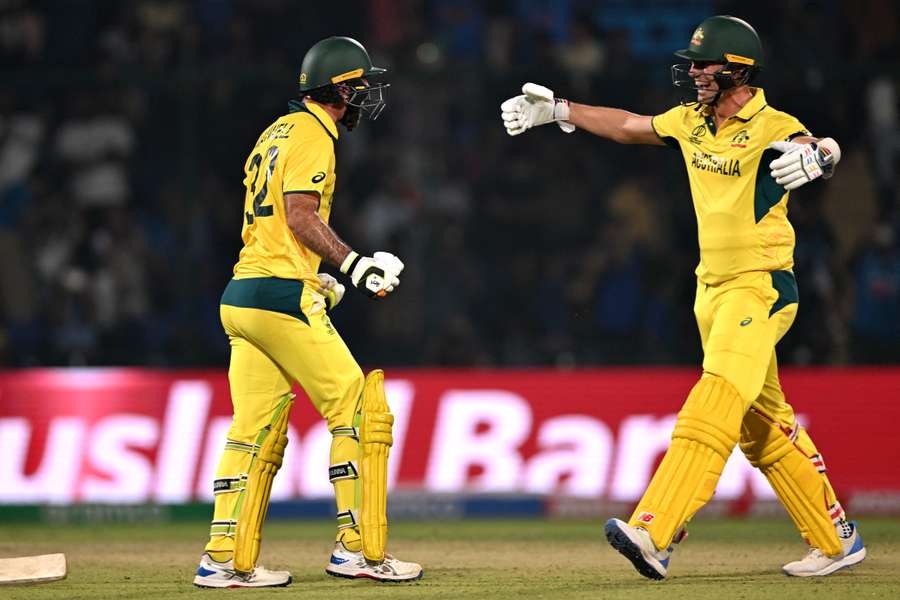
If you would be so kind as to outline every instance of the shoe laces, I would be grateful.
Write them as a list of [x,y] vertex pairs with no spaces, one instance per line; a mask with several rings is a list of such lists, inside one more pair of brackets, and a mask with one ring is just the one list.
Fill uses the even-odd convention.
[[854,529],[852,525],[845,520],[841,520],[836,526],[837,533],[839,538],[846,540],[852,537]]

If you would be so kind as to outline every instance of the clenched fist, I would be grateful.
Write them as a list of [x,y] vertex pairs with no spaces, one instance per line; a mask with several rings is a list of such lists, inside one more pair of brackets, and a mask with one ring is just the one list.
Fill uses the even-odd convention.
[[341,272],[350,276],[353,285],[372,299],[384,297],[395,289],[399,284],[399,275],[404,267],[403,262],[392,254],[385,252],[375,252],[372,257],[364,257],[352,250],[340,267]]

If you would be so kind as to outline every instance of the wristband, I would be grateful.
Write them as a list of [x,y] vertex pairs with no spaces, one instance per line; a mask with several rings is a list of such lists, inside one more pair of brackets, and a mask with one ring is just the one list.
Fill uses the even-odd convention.
[[570,116],[570,106],[568,100],[560,98],[554,98],[554,103],[553,118],[557,121],[568,121]]
[[351,273],[354,268],[361,257],[357,252],[351,250],[340,266],[340,272],[344,274]]

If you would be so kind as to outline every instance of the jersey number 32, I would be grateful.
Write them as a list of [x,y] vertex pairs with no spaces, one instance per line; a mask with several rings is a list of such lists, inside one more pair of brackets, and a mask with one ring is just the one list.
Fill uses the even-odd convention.
[[253,213],[247,212],[246,215],[247,223],[252,224],[256,217],[265,217],[273,215],[273,207],[271,204],[263,206],[268,190],[268,182],[274,171],[279,150],[278,147],[273,145],[267,151],[266,156],[268,163],[264,182],[257,193],[256,187],[263,158],[259,152],[252,157],[249,167],[251,171],[255,170],[254,178],[250,188],[250,193],[255,194],[253,198]]

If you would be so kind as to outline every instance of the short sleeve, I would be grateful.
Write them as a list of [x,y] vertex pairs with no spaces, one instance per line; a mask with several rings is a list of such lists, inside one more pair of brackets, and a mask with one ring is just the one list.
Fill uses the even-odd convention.
[[795,117],[787,113],[779,112],[777,114],[778,118],[774,120],[772,128],[772,137],[770,141],[790,141],[795,138],[801,136],[811,136],[810,131]]
[[299,139],[289,147],[287,154],[284,158],[283,187],[282,194],[295,193],[314,193],[322,196],[331,170],[334,163],[334,148],[332,140],[323,131],[321,135],[315,135],[303,139]]
[[677,106],[664,113],[652,117],[651,122],[651,126],[662,141],[672,148],[679,148],[679,140],[684,138],[684,122],[683,107]]

